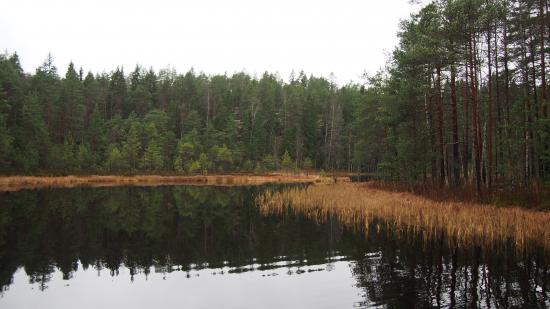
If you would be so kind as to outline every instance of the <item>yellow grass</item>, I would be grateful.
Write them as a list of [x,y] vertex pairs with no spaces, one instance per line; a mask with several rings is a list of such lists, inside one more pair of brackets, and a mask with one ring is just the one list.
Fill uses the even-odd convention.
[[451,245],[459,245],[476,244],[486,246],[494,246],[511,241],[518,250],[534,245],[545,249],[550,249],[550,212],[538,212],[517,208],[498,208],[492,205],[484,205],[472,203],[448,202],[437,202],[408,193],[399,193],[373,189],[361,184],[345,183],[338,183],[331,185],[313,185],[306,188],[288,188],[281,191],[267,191],[261,195],[257,199],[263,213],[284,213],[289,207],[294,211],[314,220],[323,221],[329,216],[335,217],[348,226],[361,227],[368,231],[369,224],[375,220],[394,226],[398,231],[420,233],[427,238],[437,237],[444,233]]
[[327,182],[334,181],[330,178],[313,175],[268,174],[270,175],[213,175],[179,176],[145,175],[127,176],[103,176],[99,175],[83,176],[37,177],[39,176],[18,176],[0,177],[0,192],[5,191],[15,191],[23,189],[29,189],[51,187],[70,187],[89,186],[94,187],[130,185],[139,186],[172,185],[182,184],[197,185],[256,185],[268,183],[302,183]]

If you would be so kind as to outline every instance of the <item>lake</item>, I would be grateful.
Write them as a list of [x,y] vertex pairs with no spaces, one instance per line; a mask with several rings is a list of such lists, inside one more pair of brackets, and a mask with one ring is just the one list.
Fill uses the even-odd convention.
[[541,308],[550,307],[549,256],[544,251],[535,249],[525,250],[483,248],[478,246],[450,248],[444,239],[424,239],[421,234],[409,235],[398,234],[380,222],[373,222],[366,234],[363,229],[346,227],[333,217],[318,223],[292,211],[282,214],[261,213],[255,202],[255,197],[265,189],[276,190],[284,186],[263,185],[246,187],[178,186],[47,189],[0,193],[0,308],[323,308],[494,307]]

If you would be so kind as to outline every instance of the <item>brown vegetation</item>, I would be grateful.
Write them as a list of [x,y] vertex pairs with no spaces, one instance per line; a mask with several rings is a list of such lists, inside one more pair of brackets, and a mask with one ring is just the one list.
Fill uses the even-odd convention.
[[23,189],[31,189],[51,187],[73,187],[88,186],[93,187],[116,186],[129,186],[127,185],[140,186],[173,185],[181,184],[192,185],[255,185],[269,183],[299,183],[330,182],[334,179],[312,174],[308,175],[272,174],[267,175],[207,175],[185,176],[140,175],[130,176],[104,176],[100,175],[80,176],[42,177],[36,176],[16,176],[0,177],[0,192],[5,191],[15,191]]
[[474,184],[466,185],[458,187],[442,187],[428,183],[424,183],[413,185],[402,182],[382,181],[367,181],[368,187],[393,192],[408,192],[439,202],[462,202],[488,204],[493,204],[497,206],[516,206],[539,210],[550,210],[550,189],[536,184],[533,184],[527,187],[520,187],[512,188],[494,186],[491,192],[487,188],[483,188],[478,192]]
[[420,233],[427,238],[445,236],[451,245],[462,245],[473,244],[493,247],[510,242],[518,249],[523,249],[534,245],[546,249],[550,248],[550,231],[548,227],[550,220],[550,212],[535,212],[516,207],[502,208],[470,202],[439,202],[404,192],[390,192],[371,188],[367,184],[339,183],[332,185],[313,185],[306,188],[287,188],[281,191],[267,191],[257,198],[263,213],[283,213],[289,208],[314,220],[323,221],[330,216],[335,217],[348,226],[368,228],[370,223],[378,220],[394,227],[400,232]]

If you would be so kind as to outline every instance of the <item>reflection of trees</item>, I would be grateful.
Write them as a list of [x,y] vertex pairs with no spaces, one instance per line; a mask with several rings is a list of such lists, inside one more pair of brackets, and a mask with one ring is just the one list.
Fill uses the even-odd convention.
[[211,267],[221,266],[227,261],[229,266],[238,267],[252,263],[253,259],[257,259],[255,263],[266,264],[273,263],[276,256],[287,256],[291,259],[323,262],[327,247],[329,230],[327,226],[318,226],[304,219],[288,215],[283,222],[274,217],[261,217],[254,203],[254,195],[263,187],[243,187],[237,188],[178,186],[172,187],[155,187],[89,188],[24,191],[2,195],[0,199],[0,285],[5,288],[11,284],[12,275],[19,267],[23,267],[31,280],[44,288],[56,269],[62,272],[64,279],[70,279],[80,264],[83,269],[92,267],[98,270],[106,269],[115,276],[122,265],[127,266],[132,274],[149,273],[153,267],[159,272],[171,272],[174,265],[181,265],[185,268],[191,264],[202,265],[207,262]]
[[329,263],[321,269],[329,270],[331,261],[337,259],[337,255],[349,255],[354,261],[351,270],[365,296],[363,306],[384,304],[389,308],[434,307],[544,307],[543,298],[549,299],[548,265],[545,257],[508,250],[490,252],[477,248],[448,248],[443,238],[426,242],[408,236],[396,237],[382,225],[380,232],[373,225],[365,241],[363,234],[348,231],[333,217],[321,226],[290,211],[279,216],[262,217],[254,203],[254,197],[264,187],[244,187],[234,188],[177,186],[152,188],[144,187],[60,189],[7,193],[0,196],[0,286],[5,289],[11,284],[13,273],[22,266],[32,282],[44,290],[54,271],[59,270],[65,279],[70,279],[78,267],[105,270],[116,276],[122,264],[128,268],[132,276],[139,273],[146,275],[152,271],[168,273],[176,269],[189,272],[192,263],[199,269],[206,263],[212,268],[221,267],[226,262],[233,272],[249,271],[250,264],[260,264],[257,269],[267,270],[286,264],[292,274],[309,271],[301,266]]
[[428,307],[448,307],[453,308],[474,307],[507,307],[543,308],[550,297],[549,291],[547,258],[537,252],[518,254],[514,249],[486,251],[479,247],[467,248],[449,248],[443,238],[427,242],[416,239],[402,239],[385,230],[379,233],[375,232],[375,228],[371,228],[368,236],[367,245],[361,252],[372,252],[366,255],[360,253],[352,265],[352,272],[357,280],[357,284],[364,290],[365,306],[384,304],[389,308]]

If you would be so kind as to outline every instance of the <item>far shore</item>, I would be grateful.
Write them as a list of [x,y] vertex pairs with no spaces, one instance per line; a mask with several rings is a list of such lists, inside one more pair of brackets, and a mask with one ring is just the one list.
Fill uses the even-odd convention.
[[82,176],[80,175],[56,176],[0,176],[0,192],[15,191],[26,189],[33,189],[63,187],[97,187],[120,186],[148,186],[171,185],[185,184],[186,185],[219,185],[224,186],[257,185],[271,183],[318,183],[345,182],[349,181],[349,177],[342,175],[336,177],[319,175],[318,173],[303,173],[299,174],[285,173],[273,173],[264,175],[244,174],[202,175],[91,175]]

